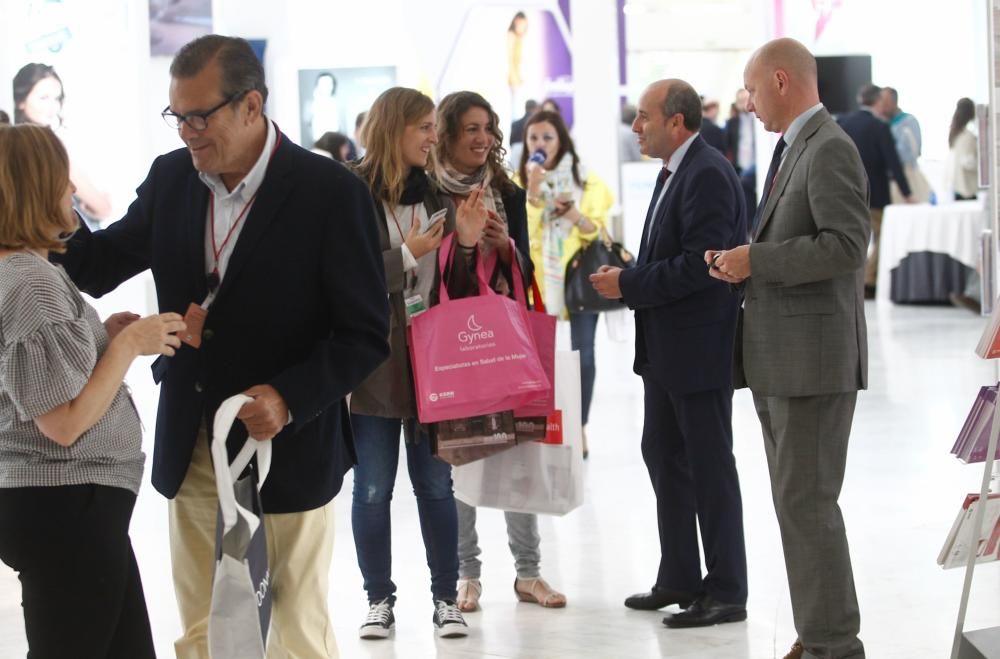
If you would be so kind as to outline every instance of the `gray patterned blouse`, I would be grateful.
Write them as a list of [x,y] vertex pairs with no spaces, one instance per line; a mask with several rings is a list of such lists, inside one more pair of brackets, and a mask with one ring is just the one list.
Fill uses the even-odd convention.
[[62,268],[28,252],[16,252],[0,258],[0,488],[94,484],[124,488],[138,493],[145,457],[141,450],[141,424],[127,387],[123,383],[106,413],[70,447],[63,447],[42,434],[33,420],[79,395],[109,343],[107,332],[94,309],[88,305]]

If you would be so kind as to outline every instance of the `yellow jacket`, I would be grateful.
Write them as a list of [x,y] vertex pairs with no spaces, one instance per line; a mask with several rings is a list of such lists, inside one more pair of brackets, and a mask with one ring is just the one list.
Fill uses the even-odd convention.
[[[564,268],[580,248],[588,244],[598,236],[601,229],[607,226],[609,211],[614,202],[610,189],[597,174],[589,172],[584,182],[584,188],[579,207],[580,213],[596,227],[594,231],[582,234],[575,225],[563,243],[562,267]],[[531,259],[536,275],[536,281],[544,297],[544,280],[540,273],[544,272],[542,247],[543,241],[543,208],[534,206],[529,202],[527,206],[527,217]]]

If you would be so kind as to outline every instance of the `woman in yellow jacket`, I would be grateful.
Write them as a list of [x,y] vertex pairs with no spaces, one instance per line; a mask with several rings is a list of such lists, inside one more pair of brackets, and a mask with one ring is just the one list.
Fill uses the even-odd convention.
[[[569,317],[572,348],[580,352],[582,426],[587,425],[595,377],[594,344],[598,313],[567,311],[564,292],[566,266],[575,253],[597,237],[606,225],[613,198],[606,184],[594,173],[584,173],[562,116],[558,112],[540,111],[530,118],[525,129],[525,146],[521,155],[518,172],[519,181],[526,182],[528,227],[531,257],[544,302],[549,312],[561,318]],[[584,434],[584,457],[588,453]]]

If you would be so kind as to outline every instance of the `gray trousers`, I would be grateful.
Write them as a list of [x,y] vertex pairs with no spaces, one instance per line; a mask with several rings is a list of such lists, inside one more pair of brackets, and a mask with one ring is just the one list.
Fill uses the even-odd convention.
[[[540,536],[538,531],[537,516],[533,514],[510,512],[504,512],[510,549],[515,559],[516,574],[519,578],[528,579],[540,576],[539,566],[540,560]],[[456,499],[458,515],[458,536],[459,574],[461,578],[481,578],[481,562],[478,557],[481,553],[476,530],[476,508]]]
[[845,527],[838,501],[844,477],[849,437],[857,396],[856,392],[795,398],[752,396],[762,427],[774,504],[781,535],[796,631],[809,659],[845,659],[865,656],[863,644],[858,638],[860,618]]

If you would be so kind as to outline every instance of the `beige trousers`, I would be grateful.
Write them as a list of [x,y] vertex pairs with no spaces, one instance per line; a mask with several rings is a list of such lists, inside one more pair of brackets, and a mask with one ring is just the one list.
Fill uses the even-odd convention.
[[[268,659],[327,659],[339,657],[328,612],[329,572],[333,549],[334,529],[333,506],[331,502],[325,506],[305,512],[264,515],[272,585],[272,613],[267,652]],[[217,496],[207,434],[203,429],[199,433],[189,469],[177,495],[169,504],[169,531],[174,585],[183,631],[183,636],[174,643],[177,659],[210,659],[207,642],[208,623],[214,566]]]
[[877,278],[879,254],[880,234],[883,213],[883,209],[870,209],[870,213],[872,244],[872,250],[865,263],[864,282],[865,286],[875,287]]

